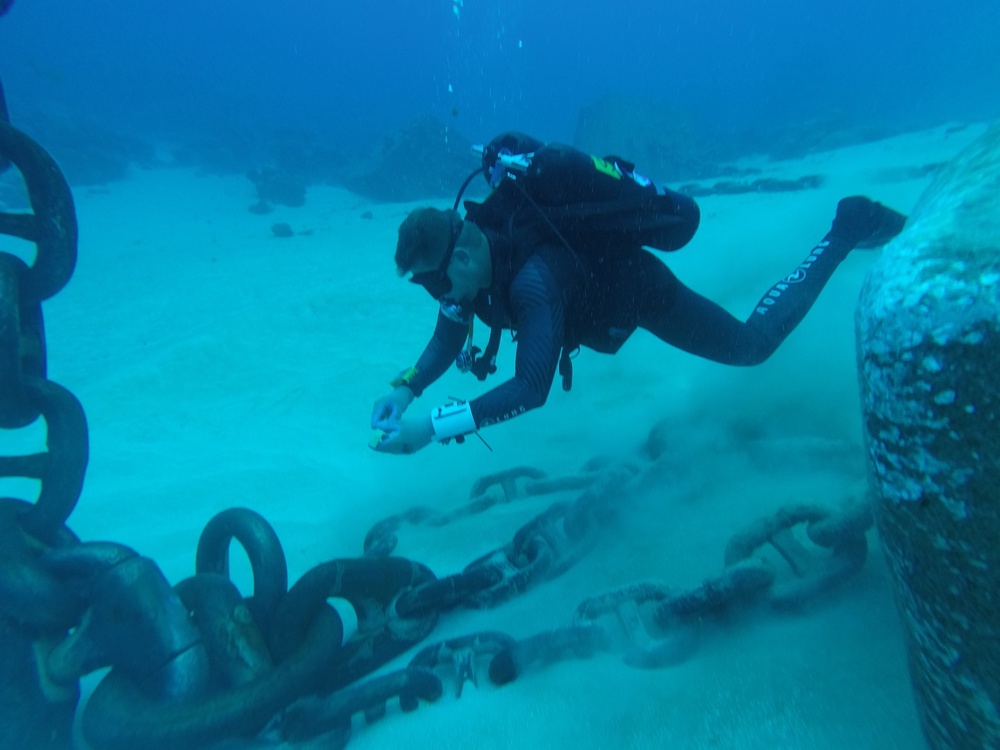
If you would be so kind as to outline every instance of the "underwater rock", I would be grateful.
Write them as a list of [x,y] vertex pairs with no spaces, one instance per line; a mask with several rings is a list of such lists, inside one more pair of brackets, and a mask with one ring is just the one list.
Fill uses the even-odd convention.
[[662,184],[723,176],[733,168],[729,164],[748,155],[765,155],[773,160],[796,159],[808,154],[876,140],[892,135],[887,129],[856,126],[849,117],[829,117],[806,120],[782,120],[765,127],[735,128],[736,121],[718,117],[709,120],[672,102],[618,92],[607,95],[580,110],[573,142],[574,146],[597,156],[616,154],[635,163],[638,172]]
[[[454,196],[465,178],[481,164],[479,158],[471,149],[472,143],[460,135],[452,128],[432,117],[418,119],[387,137],[378,153],[374,155],[350,177],[343,180],[344,187],[360,195],[382,202],[401,202]],[[468,198],[487,187],[485,180],[478,180],[471,187]]]
[[261,214],[269,212],[271,205],[276,204],[292,207],[301,207],[305,202],[307,188],[305,184],[297,178],[282,170],[274,168],[257,168],[247,171],[246,176],[256,185],[258,203],[248,209],[253,213]]
[[1000,197],[1000,125],[996,125],[943,168],[921,198],[903,232],[887,246],[866,279],[857,311],[858,363],[876,521],[893,576],[897,602],[906,630],[910,669],[924,732],[931,749],[998,747],[1000,735],[1000,419]]
[[33,103],[19,106],[14,124],[20,131],[27,133],[55,159],[70,185],[76,187],[106,184],[127,178],[134,166],[145,168],[158,166],[156,151],[153,145],[139,136],[123,132],[116,122],[107,124],[97,119],[71,112],[50,103]]
[[634,95],[617,93],[607,95],[580,110],[572,145],[584,151],[598,156],[617,155],[634,163],[638,172],[656,181],[695,180],[720,174],[722,169],[712,152],[714,140],[707,135],[704,127],[694,121],[690,113],[680,110],[674,105]]
[[281,222],[273,224],[271,227],[272,234],[276,237],[281,238],[289,238],[294,236],[294,231],[288,223]]

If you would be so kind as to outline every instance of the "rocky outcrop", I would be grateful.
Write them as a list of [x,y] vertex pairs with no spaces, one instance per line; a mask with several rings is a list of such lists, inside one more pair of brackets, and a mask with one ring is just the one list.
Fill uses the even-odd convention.
[[[343,181],[344,186],[356,193],[380,202],[400,202],[436,198],[452,198],[464,180],[479,164],[479,158],[471,151],[472,143],[448,126],[431,116],[416,120],[386,137],[380,150],[356,169],[354,174]],[[481,193],[486,183],[481,179],[474,186]]]

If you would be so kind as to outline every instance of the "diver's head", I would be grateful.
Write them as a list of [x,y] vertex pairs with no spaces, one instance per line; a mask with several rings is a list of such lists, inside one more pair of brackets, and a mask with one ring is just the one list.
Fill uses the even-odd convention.
[[472,301],[480,290],[490,286],[492,273],[488,242],[480,230],[470,222],[463,222],[455,210],[443,211],[432,208],[420,208],[410,213],[400,226],[395,259],[398,275],[410,274],[409,281],[424,286],[433,297],[458,302]]

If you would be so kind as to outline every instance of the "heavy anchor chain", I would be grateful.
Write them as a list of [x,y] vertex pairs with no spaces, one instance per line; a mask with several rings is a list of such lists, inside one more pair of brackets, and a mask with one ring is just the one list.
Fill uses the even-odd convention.
[[[862,567],[866,553],[865,531],[871,526],[870,512],[866,504],[854,503],[835,513],[818,506],[798,506],[782,509],[734,537],[726,548],[726,570],[693,589],[676,593],[658,582],[640,582],[584,600],[577,610],[574,624],[518,640],[497,632],[478,633],[444,641],[425,648],[412,659],[407,671],[426,670],[453,679],[458,698],[466,681],[478,686],[478,673],[486,671],[492,684],[499,686],[514,681],[524,673],[566,659],[590,658],[594,653],[620,651],[626,663],[639,668],[662,668],[688,659],[696,649],[702,627],[710,620],[761,602],[783,611],[800,606],[841,584]],[[333,723],[323,723],[322,717],[333,717],[333,705],[345,705],[345,697],[327,705],[298,705],[296,716],[299,728],[330,729]],[[770,545],[789,566],[793,580],[783,583],[773,562],[762,557],[750,559],[763,545]],[[821,552],[810,551],[791,533],[800,526]],[[615,615],[619,636],[600,622],[607,615]],[[343,713],[336,718],[343,725]]]
[[13,164],[24,178],[32,213],[0,212],[0,233],[34,244],[34,257],[30,266],[20,257],[0,249],[0,429],[15,430],[31,424],[41,415],[46,423],[46,452],[0,457],[0,477],[20,477],[39,481],[39,493],[34,503],[12,498],[0,499],[0,626],[4,637],[0,646],[0,704],[14,708],[0,722],[0,747],[68,748],[71,725],[79,693],[77,685],[57,686],[46,673],[44,663],[48,651],[78,620],[85,603],[64,587],[39,561],[49,550],[70,547],[78,541],[64,525],[79,497],[88,458],[86,420],[81,405],[66,389],[48,380],[42,302],[58,292],[68,282],[76,262],[77,227],[71,192],[57,165],[41,147],[10,124],[0,88],[0,171]]
[[[0,214],[0,231],[35,242],[38,248],[32,268],[13,255],[0,255],[3,320],[0,359],[0,427],[21,428],[41,416],[47,427],[47,453],[2,458],[3,475],[39,479],[41,488],[35,503],[13,500],[0,502],[0,534],[4,539],[0,577],[0,607],[6,631],[16,627],[20,639],[7,638],[19,657],[6,662],[34,665],[30,681],[20,666],[9,682],[21,692],[31,682],[62,698],[58,722],[32,714],[22,727],[1,721],[13,745],[67,748],[80,677],[103,667],[112,667],[89,701],[82,723],[85,736],[97,748],[193,746],[258,733],[268,719],[303,695],[346,695],[335,714],[395,690],[406,708],[440,693],[440,682],[429,670],[412,667],[400,678],[379,681],[376,686],[351,684],[425,637],[442,611],[469,580],[477,581],[474,593],[503,581],[503,572],[484,564],[441,585],[425,566],[396,558],[335,560],[316,567],[288,590],[285,560],[276,536],[264,520],[249,510],[229,510],[209,522],[199,543],[195,576],[172,588],[152,560],[113,542],[81,542],[64,526],[79,496],[87,456],[86,423],[77,400],[45,378],[45,351],[40,302],[64,286],[75,263],[76,227],[70,192],[56,165],[37,144],[4,123],[0,148],[24,174],[34,214]],[[540,518],[511,543],[509,556],[523,567],[545,553],[546,568],[566,551],[557,544],[578,541],[584,527],[567,525],[561,511]],[[228,579],[228,546],[234,538],[244,546],[254,571],[254,594],[245,600]],[[528,469],[526,478],[545,484],[542,474]],[[50,744],[28,735],[39,727]],[[588,479],[571,479],[564,487],[584,486]],[[541,485],[523,491],[543,492]]]
[[[98,573],[89,593],[91,607],[80,629],[53,656],[80,651],[96,656],[76,669],[83,674],[99,664],[113,664],[112,672],[99,684],[83,715],[83,728],[88,741],[98,748],[168,748],[203,745],[233,737],[250,737],[264,730],[269,720],[296,700],[308,695],[325,694],[356,681],[423,638],[434,625],[434,617],[406,620],[394,616],[393,605],[400,592],[433,577],[424,566],[404,560],[334,560],[314,567],[285,592],[286,563],[276,536],[263,518],[249,509],[231,509],[212,519],[198,544],[196,575],[171,589],[144,564],[138,576],[115,565],[84,565],[84,575]],[[227,578],[228,546],[234,538],[244,547],[254,572],[254,595],[245,600]],[[119,632],[107,625],[101,613],[104,598],[95,592],[107,590],[107,603],[116,602]],[[76,639],[91,645],[74,649]],[[51,670],[60,675],[58,660]],[[137,559],[123,554],[125,563]]]
[[[725,567],[722,573],[687,591],[674,592],[664,585],[654,582],[638,583],[586,600],[577,609],[577,622],[593,623],[605,615],[614,613],[626,637],[625,662],[638,667],[653,668],[677,663],[689,657],[696,647],[700,626],[733,610],[762,602],[778,610],[792,610],[829,591],[853,576],[862,568],[867,555],[866,531],[873,525],[868,503],[850,502],[837,513],[815,505],[802,505],[779,509],[776,513],[733,537],[727,545],[724,557]],[[791,580],[781,580],[773,560],[754,554],[769,544],[787,564],[792,574]],[[800,525],[815,547],[812,551],[792,532]]]
[[[867,554],[866,531],[873,525],[868,503],[850,502],[837,512],[819,506],[802,505],[783,508],[733,537],[726,548],[724,572],[687,591],[676,592],[660,582],[641,581],[589,598],[578,605],[573,624],[518,640],[501,633],[482,633],[457,638],[427,647],[409,664],[451,676],[456,681],[458,697],[465,682],[478,685],[477,672],[486,670],[493,685],[505,685],[527,672],[566,659],[588,658],[598,652],[620,652],[626,664],[643,669],[661,668],[681,663],[695,653],[704,625],[737,610],[763,604],[783,612],[796,609],[842,584],[862,568]],[[755,555],[768,544],[789,567],[791,579],[783,581],[773,560]],[[800,526],[816,549],[810,550],[794,533]],[[611,627],[603,624],[606,617],[614,618]]]
[[[76,259],[76,223],[71,194],[57,166],[39,146],[0,118],[0,165],[7,159],[23,174],[33,213],[0,215],[0,231],[37,245],[33,265],[0,251],[0,429],[19,429],[42,417],[46,426],[46,452],[0,458],[0,476],[39,480],[36,502],[4,498],[0,502],[0,705],[19,707],[0,716],[0,746],[68,750],[81,676],[109,666],[82,715],[83,734],[97,750],[195,748],[238,737],[295,742],[323,735],[331,748],[347,743],[354,713],[376,721],[395,697],[404,713],[443,695],[442,676],[454,682],[457,696],[485,667],[493,684],[506,684],[533,667],[620,649],[628,663],[642,667],[664,666],[690,656],[702,622],[734,607],[763,600],[780,609],[792,608],[842,582],[864,565],[869,517],[863,505],[836,514],[808,505],[785,509],[732,539],[726,550],[724,572],[691,591],[675,593],[658,583],[640,583],[587,600],[579,607],[575,623],[520,640],[493,631],[455,638],[424,648],[402,669],[366,681],[364,677],[428,637],[441,614],[459,606],[493,607],[568,570],[598,543],[600,534],[633,492],[656,475],[657,452],[649,449],[650,464],[590,462],[576,475],[552,478],[536,468],[520,467],[482,478],[472,488],[469,504],[445,514],[419,507],[382,521],[366,535],[363,558],[336,559],[314,567],[289,588],[284,553],[273,529],[256,512],[235,507],[209,521],[199,539],[194,575],[172,587],[152,560],[114,542],[81,542],[65,525],[78,499],[87,462],[87,423],[77,399],[47,378],[41,302],[60,290],[70,278]],[[439,579],[423,564],[391,556],[402,524],[442,525],[526,497],[579,490],[575,500],[555,502],[520,528],[509,542],[477,559],[459,573]],[[229,579],[229,550],[234,541],[241,545],[252,565],[253,594],[245,598]],[[773,547],[798,579],[780,583],[774,563],[755,554],[765,545]],[[809,541],[830,553],[819,561],[792,532],[803,524]],[[624,638],[600,621],[614,613]]]
[[[520,528],[510,542],[472,562],[460,573],[435,580],[432,576],[405,589],[394,602],[394,614],[401,618],[428,617],[461,606],[492,607],[567,570],[596,544],[599,529],[614,515],[638,469],[630,464],[608,466],[596,461],[586,464],[580,474],[552,479],[536,468],[519,467],[485,477],[473,484],[470,504],[444,514],[418,507],[377,523],[365,538],[366,561],[388,554],[396,545],[395,531],[404,523],[440,526],[496,505],[539,494],[585,488],[573,503],[557,502]],[[495,684],[507,682],[528,665],[546,663],[569,655],[582,656],[605,646],[606,635],[600,628],[582,627],[545,634],[519,643],[503,633],[481,633],[437,643],[419,652],[405,669],[377,679],[346,686],[329,695],[305,697],[281,713],[263,734],[273,741],[299,741],[323,735],[325,746],[341,747],[349,740],[351,715],[361,712],[370,723],[385,715],[387,699],[397,696],[403,712],[415,710],[419,698],[432,702],[443,692],[441,672],[454,681],[459,697],[466,681],[478,685],[478,672],[486,666]],[[514,653],[517,665],[505,667]]]
[[[409,616],[432,610],[443,611],[461,604],[476,608],[494,607],[538,583],[560,576],[596,545],[599,529],[616,512],[637,469],[627,464],[601,468],[589,463],[578,476],[548,479],[541,471],[520,467],[481,479],[473,487],[473,502],[459,511],[433,516],[438,526],[465,515],[470,507],[479,507],[482,497],[495,496],[499,487],[505,502],[530,495],[587,487],[573,503],[555,503],[519,529],[511,541],[473,561],[460,573],[439,579],[405,593],[397,604],[400,615]],[[395,536],[391,533],[404,519],[414,523],[417,512],[409,512],[392,517],[376,525],[366,537],[366,554],[395,547]],[[433,517],[420,511],[418,523]]]

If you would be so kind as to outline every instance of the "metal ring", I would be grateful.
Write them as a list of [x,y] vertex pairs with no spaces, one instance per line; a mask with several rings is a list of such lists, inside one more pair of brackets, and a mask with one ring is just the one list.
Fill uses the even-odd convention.
[[253,596],[247,600],[247,605],[262,632],[267,632],[274,612],[288,591],[287,563],[280,540],[271,525],[258,512],[245,508],[231,508],[219,513],[206,524],[199,539],[196,555],[196,574],[215,573],[229,578],[229,548],[233,539],[238,540],[249,559],[253,576]]
[[21,171],[35,215],[27,217],[23,215],[0,214],[0,232],[11,234],[35,243],[37,247],[36,259],[26,275],[25,292],[40,301],[50,298],[64,287],[71,277],[76,264],[78,229],[71,191],[58,165],[44,149],[28,136],[0,119],[0,154],[8,159]]

